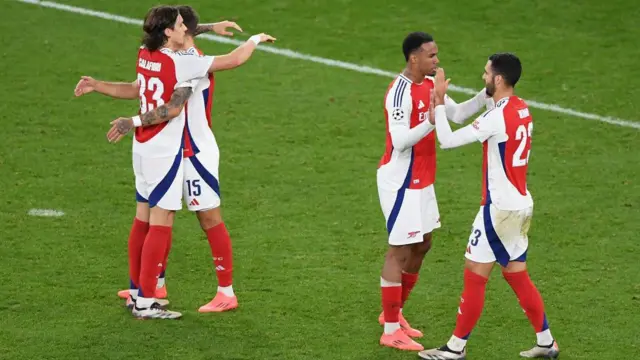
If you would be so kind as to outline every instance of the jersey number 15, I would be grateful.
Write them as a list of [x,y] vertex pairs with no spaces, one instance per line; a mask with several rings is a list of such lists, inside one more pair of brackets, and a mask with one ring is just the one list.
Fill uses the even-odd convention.
[[[162,82],[159,78],[152,77],[147,80],[144,75],[138,73],[137,79],[139,86],[140,108],[142,114],[152,110],[164,104],[162,97],[164,93],[164,86]],[[145,92],[148,90],[153,93],[151,99],[147,99]]]
[[521,125],[516,129],[515,140],[520,141],[520,143],[514,154],[512,162],[512,167],[519,167],[527,165],[530,153],[530,147],[527,152],[525,157],[523,157],[523,153],[525,149],[527,144],[527,140],[531,138],[532,134],[533,124],[531,121],[528,125],[529,126]]

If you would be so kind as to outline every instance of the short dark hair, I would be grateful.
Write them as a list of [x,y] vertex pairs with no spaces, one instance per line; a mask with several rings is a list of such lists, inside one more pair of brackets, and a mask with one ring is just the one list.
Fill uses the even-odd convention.
[[490,56],[489,59],[491,62],[491,68],[494,74],[502,76],[507,85],[514,87],[518,82],[522,72],[522,66],[519,58],[515,54],[509,53],[497,53]]
[[185,5],[181,5],[177,7],[185,25],[187,29],[187,33],[192,36],[195,36],[197,27],[199,22],[199,17],[196,11],[191,6]]
[[403,42],[403,53],[406,61],[408,61],[410,55],[415,51],[419,49],[423,44],[435,41],[431,35],[424,32],[412,32],[406,36]]
[[143,44],[148,50],[153,51],[157,50],[164,45],[167,40],[165,33],[165,29],[174,27],[179,14],[180,14],[177,8],[173,6],[160,5],[154,7],[149,10],[144,19],[143,27],[144,35],[142,41]]

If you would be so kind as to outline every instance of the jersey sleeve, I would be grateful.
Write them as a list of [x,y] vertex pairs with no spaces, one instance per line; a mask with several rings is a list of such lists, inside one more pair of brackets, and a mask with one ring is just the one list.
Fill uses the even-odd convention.
[[451,128],[446,115],[446,105],[440,104],[435,107],[435,113],[436,133],[442,149],[447,149],[454,148],[470,144],[476,141],[476,137],[471,128],[470,124],[454,132]]
[[399,84],[387,94],[385,101],[385,108],[388,115],[388,124],[389,132],[393,134],[394,132],[399,131],[409,130],[410,126],[410,120],[412,109],[410,90],[407,89],[408,85]]
[[393,146],[396,150],[403,151],[411,148],[432,131],[434,127],[429,121],[425,121],[412,128],[410,120],[413,109],[409,84],[405,82],[398,82],[398,84],[388,92],[385,102],[385,106],[387,114],[388,127]]
[[189,53],[191,54],[177,55],[175,59],[177,84],[176,82],[176,88],[183,87],[189,87],[193,88],[198,84],[199,79],[206,76],[214,60],[214,56],[203,56]]
[[449,120],[458,124],[462,124],[469,118],[485,107],[489,108],[487,105],[487,98],[485,90],[484,88],[472,98],[460,103],[455,102],[452,98],[445,94],[446,115]]
[[498,108],[494,108],[486,111],[475,120],[470,126],[474,135],[479,142],[485,142],[489,138],[498,134],[501,129],[501,125],[505,122],[502,118],[502,110]]

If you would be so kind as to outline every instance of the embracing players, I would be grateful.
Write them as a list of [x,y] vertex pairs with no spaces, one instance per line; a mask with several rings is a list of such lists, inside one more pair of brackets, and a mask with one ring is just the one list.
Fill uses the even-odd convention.
[[[238,306],[231,288],[231,251],[230,242],[218,209],[220,201],[217,174],[218,159],[217,146],[209,128],[205,109],[212,99],[205,99],[203,93],[212,83],[208,74],[237,67],[247,61],[259,42],[276,40],[265,34],[256,35],[229,54],[215,57],[201,55],[193,48],[184,51],[188,30],[177,7],[159,6],[151,9],[145,18],[143,46],[139,52],[136,84],[140,98],[140,115],[129,118],[120,118],[112,122],[113,126],[107,135],[110,142],[118,141],[132,129],[136,128],[133,147],[133,158],[136,181],[137,210],[129,240],[131,291],[134,315],[145,318],[179,318],[181,314],[165,310],[155,299],[157,279],[164,267],[170,244],[174,210],[180,210],[183,190],[190,199],[190,210],[209,212],[200,218],[213,247],[210,235],[217,238],[225,238],[228,249],[225,255],[219,256],[212,250],[217,271],[227,273],[228,287],[220,280],[221,290],[212,302],[202,307],[199,311],[221,311]],[[112,92],[106,91],[102,93],[123,95],[127,88],[110,88]],[[209,135],[200,133],[205,128]],[[190,118],[189,111],[195,114]],[[200,197],[201,201],[192,201]]]

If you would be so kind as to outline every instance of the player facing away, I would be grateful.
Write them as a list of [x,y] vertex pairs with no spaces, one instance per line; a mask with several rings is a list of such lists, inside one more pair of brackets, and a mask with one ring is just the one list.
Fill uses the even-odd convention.
[[[432,102],[433,76],[439,62],[437,46],[431,35],[421,32],[413,32],[403,40],[403,52],[406,62],[405,70],[391,82],[385,96],[386,148],[377,170],[377,183],[381,207],[386,221],[389,247],[385,258],[381,276],[381,286],[383,311],[379,318],[379,323],[384,326],[384,332],[380,340],[381,345],[407,350],[423,350],[422,346],[411,339],[424,336],[419,330],[412,328],[403,315],[402,309],[417,281],[424,257],[431,247],[433,230],[440,227],[440,217],[434,189],[436,166],[436,156],[434,126],[427,120]],[[483,90],[473,98],[459,104],[447,97],[446,102],[447,115],[453,122],[461,123],[484,107],[489,105],[486,94]]]
[[528,244],[528,233],[533,211],[533,199],[527,188],[527,170],[530,157],[533,122],[527,104],[514,94],[514,88],[521,75],[521,62],[515,55],[508,53],[499,53],[490,56],[483,74],[487,94],[493,97],[496,104],[494,108],[485,112],[470,125],[453,132],[447,122],[443,103],[449,80],[445,81],[444,70],[438,69],[435,81],[435,121],[438,139],[443,149],[453,148],[476,142],[482,143],[483,151],[482,200],[480,209],[474,221],[465,254],[464,287],[461,298],[454,332],[448,343],[439,348],[420,352],[419,356],[424,359],[465,359],[467,341],[483,310],[486,284],[496,261],[502,268],[502,274],[515,293],[522,308],[536,332],[537,344],[533,349],[519,353],[524,358],[557,358],[559,354],[558,344],[552,336],[549,328],[542,298],[529,276],[526,264]]
[[[145,18],[143,29],[145,34],[138,58],[137,70],[140,89],[140,110],[137,116],[114,120],[107,136],[109,142],[117,142],[135,127],[133,146],[133,164],[136,181],[137,211],[129,242],[130,276],[132,280],[131,296],[134,303],[132,314],[140,318],[174,319],[181,317],[180,313],[164,310],[154,297],[159,275],[163,268],[173,223],[174,212],[181,208],[182,191],[184,174],[183,165],[184,132],[187,114],[186,103],[196,89],[200,79],[215,71],[234,68],[247,61],[260,41],[274,41],[272,37],[263,34],[255,36],[229,54],[219,57],[201,56],[193,52],[180,51],[184,46],[187,29],[177,8],[169,6],[158,6],[150,10]],[[143,230],[148,223],[148,229],[145,236]]]
[[[233,263],[231,241],[220,212],[220,192],[218,178],[219,149],[211,128],[211,114],[214,86],[214,77],[212,73],[200,79],[196,89],[187,102],[186,108],[185,139],[183,155],[184,167],[183,196],[189,210],[194,211],[209,242],[214,264],[214,268],[218,281],[218,290],[214,299],[199,308],[199,312],[222,312],[237,308],[238,302],[232,286],[233,281],[232,277]],[[177,6],[187,28],[184,46],[184,50],[200,52],[195,48],[194,37],[204,32],[213,31],[220,35],[234,35],[226,29],[230,27],[243,31],[235,22],[223,21],[218,23],[198,25],[199,18],[194,9],[189,6]],[[130,83],[120,83],[99,81],[89,77],[82,77],[75,90],[76,97],[93,90],[120,99],[138,99],[140,88],[137,80]],[[166,298],[167,294],[164,278],[167,262],[165,257],[164,268],[159,278],[155,297]],[[120,297],[126,299],[129,306],[133,305],[130,296],[130,289],[117,292]],[[165,254],[167,258],[171,247],[170,241]],[[218,60],[223,59],[224,56],[217,56]]]

